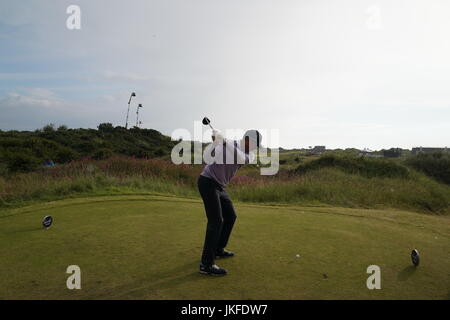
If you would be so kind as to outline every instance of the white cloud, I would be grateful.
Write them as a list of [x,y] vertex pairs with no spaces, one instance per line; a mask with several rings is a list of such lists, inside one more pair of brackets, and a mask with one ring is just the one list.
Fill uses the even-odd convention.
[[121,120],[124,110],[122,102],[117,95],[105,96],[94,99],[69,99],[60,97],[53,91],[43,88],[31,88],[20,91],[11,92],[0,98],[0,127],[2,130],[15,129],[32,130],[43,126],[49,123],[54,123],[58,125],[65,124],[71,127],[86,127],[95,128],[99,123],[106,122],[111,122],[117,125],[122,125]]
[[33,88],[25,90],[25,93],[12,92],[8,94],[4,97],[0,99],[0,106],[12,108],[28,107],[47,108],[53,108],[62,106],[64,102],[56,96],[54,92],[44,88]]

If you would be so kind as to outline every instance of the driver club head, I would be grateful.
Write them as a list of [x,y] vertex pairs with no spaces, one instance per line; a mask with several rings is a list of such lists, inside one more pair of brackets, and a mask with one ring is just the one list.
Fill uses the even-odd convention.
[[205,117],[204,117],[202,121],[203,125],[209,125],[211,128],[212,129],[214,128],[211,126],[209,118]]
[[202,121],[203,124],[205,125],[209,125],[210,124],[210,120],[206,117],[204,117]]

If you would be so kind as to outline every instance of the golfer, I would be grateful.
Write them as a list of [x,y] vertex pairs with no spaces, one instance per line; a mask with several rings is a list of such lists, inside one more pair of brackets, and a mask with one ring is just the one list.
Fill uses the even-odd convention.
[[198,189],[203,200],[207,218],[207,225],[205,238],[200,267],[200,273],[210,275],[226,275],[227,271],[214,263],[215,258],[220,258],[233,257],[234,253],[225,249],[229,239],[236,218],[236,214],[231,200],[225,189],[227,185],[233,177],[239,168],[254,161],[253,152],[260,146],[261,136],[257,130],[248,130],[240,141],[229,140],[223,138],[219,131],[213,130],[213,141],[207,154],[214,154],[214,161],[206,165],[203,170],[198,179]]

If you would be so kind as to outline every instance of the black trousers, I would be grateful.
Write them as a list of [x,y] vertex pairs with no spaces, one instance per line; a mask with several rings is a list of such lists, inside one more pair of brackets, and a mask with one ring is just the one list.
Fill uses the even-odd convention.
[[213,265],[216,253],[217,252],[224,249],[228,242],[236,217],[235,211],[231,199],[223,188],[215,181],[209,178],[202,176],[200,176],[198,180],[198,189],[203,200],[207,218],[207,225],[205,238],[201,261],[205,265]]

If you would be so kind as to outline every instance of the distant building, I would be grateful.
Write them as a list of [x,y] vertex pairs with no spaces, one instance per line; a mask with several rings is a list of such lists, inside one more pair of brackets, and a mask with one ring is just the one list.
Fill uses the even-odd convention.
[[400,148],[392,148],[388,150],[383,150],[383,156],[387,158],[397,158],[401,156],[402,154],[402,149]]
[[417,148],[412,148],[412,154],[415,155],[422,153],[426,153],[443,152],[448,152],[448,148],[447,147],[443,148],[424,147],[423,147],[415,147]]
[[324,146],[315,146],[315,147],[311,149],[310,154],[318,155],[324,153],[326,151],[326,147]]

